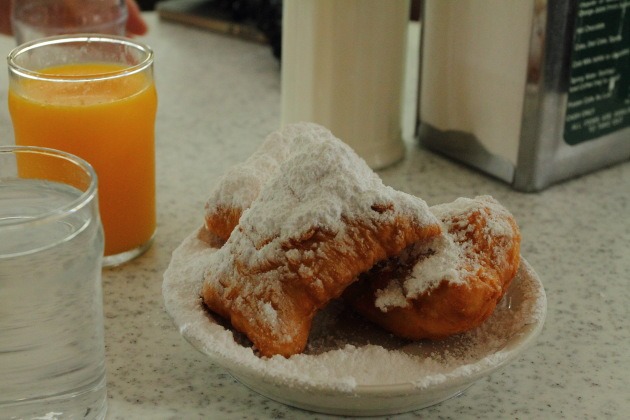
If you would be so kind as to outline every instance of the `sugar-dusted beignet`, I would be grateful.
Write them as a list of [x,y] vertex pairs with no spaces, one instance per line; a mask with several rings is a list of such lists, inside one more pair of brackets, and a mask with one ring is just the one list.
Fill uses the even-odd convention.
[[481,196],[474,199],[461,198],[451,203],[430,207],[431,211],[443,222],[443,234],[431,240],[419,243],[407,249],[399,255],[377,265],[346,290],[344,297],[362,315],[396,335],[411,339],[442,338],[469,330],[479,325],[490,316],[518,270],[520,259],[520,235],[518,227],[512,215],[494,199],[488,196]]
[[296,136],[290,144],[287,157],[262,187],[260,193],[242,215],[238,224],[224,245],[215,254],[206,271],[202,292],[203,300],[209,309],[228,319],[234,328],[246,334],[261,356],[290,355],[301,352],[305,348],[314,314],[330,300],[339,296],[350,283],[376,263],[398,253],[413,243],[426,240],[440,234],[440,224],[422,200],[384,186],[379,177],[346,145],[337,139],[327,130],[319,129]]
[[288,156],[291,144],[296,136],[316,136],[327,131],[324,127],[311,123],[294,123],[268,135],[256,152],[243,162],[235,165],[229,169],[219,180],[211,193],[205,206],[205,225],[206,229],[224,241],[228,238],[239,220],[244,210],[248,208],[259,194],[263,186]]

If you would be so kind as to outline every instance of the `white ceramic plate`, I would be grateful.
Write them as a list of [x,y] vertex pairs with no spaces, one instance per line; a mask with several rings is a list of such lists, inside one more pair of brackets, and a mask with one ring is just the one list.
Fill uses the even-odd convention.
[[405,412],[430,406],[460,393],[480,378],[486,376],[515,358],[532,342],[542,328],[546,313],[546,296],[538,276],[523,258],[521,268],[509,289],[491,317],[481,326],[470,332],[439,342],[401,340],[369,324],[344,306],[343,302],[335,301],[319,313],[314,322],[306,352],[287,358],[277,356],[263,360],[255,355],[246,339],[204,308],[199,296],[206,261],[216,251],[197,238],[197,232],[193,232],[174,252],[170,265],[164,275],[163,293],[166,309],[184,337],[213,362],[222,366],[242,383],[257,392],[277,401],[300,408],[330,414],[361,416],[385,415]]

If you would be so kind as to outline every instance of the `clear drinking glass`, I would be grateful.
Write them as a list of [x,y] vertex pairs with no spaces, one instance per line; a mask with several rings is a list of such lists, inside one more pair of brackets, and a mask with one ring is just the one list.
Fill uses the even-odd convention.
[[125,36],[125,30],[128,13],[125,0],[18,0],[13,2],[11,21],[15,39],[18,44],[37,39],[54,35],[84,33],[96,33]]
[[98,211],[96,174],[88,163],[70,154],[46,148],[11,146],[1,146],[0,151],[0,418],[104,418],[106,409],[106,390],[101,275],[101,263],[103,251],[103,235]]
[[153,78],[153,52],[148,46],[127,38],[103,35],[64,35],[34,41],[20,45],[9,54],[9,107],[15,135],[16,144],[41,146],[67,151],[84,159],[92,165],[99,177],[99,192],[100,212],[105,234],[105,266],[117,265],[138,256],[150,247],[156,228],[154,128],[157,105],[157,96]]

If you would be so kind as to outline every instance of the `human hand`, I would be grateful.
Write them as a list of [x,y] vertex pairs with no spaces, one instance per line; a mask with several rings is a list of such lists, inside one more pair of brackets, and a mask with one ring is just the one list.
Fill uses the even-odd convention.
[[128,11],[128,18],[126,26],[126,30],[128,35],[144,35],[148,31],[148,27],[141,15],[140,7],[138,5],[135,0],[126,0]]
[[11,9],[11,0],[0,0],[0,33],[2,34],[11,35],[11,25],[10,21]]

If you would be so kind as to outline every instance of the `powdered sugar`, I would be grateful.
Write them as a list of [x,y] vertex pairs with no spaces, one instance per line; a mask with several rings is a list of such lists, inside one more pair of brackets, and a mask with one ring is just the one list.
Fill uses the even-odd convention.
[[410,303],[406,296],[402,286],[399,281],[390,281],[384,289],[377,290],[376,293],[375,306],[385,312],[391,307],[407,307]]
[[[409,276],[403,281],[402,285],[394,286],[390,284],[386,289],[378,291],[375,305],[385,312],[393,306],[404,307],[408,305],[408,301],[439,286],[443,282],[454,284],[463,284],[471,274],[478,272],[480,262],[475,259],[476,253],[473,249],[472,234],[475,227],[469,223],[469,216],[474,212],[482,212],[485,224],[482,233],[487,238],[505,238],[511,242],[517,233],[509,222],[511,216],[507,210],[490,196],[480,196],[473,199],[459,198],[453,202],[430,207],[430,211],[439,219],[442,220],[443,234],[427,243],[418,244],[414,252],[422,256],[413,267]],[[499,247],[490,251],[501,264],[504,257],[505,250]],[[488,243],[494,242],[489,239]]]
[[[350,219],[373,213],[371,206],[376,202],[390,202],[395,199],[400,202],[400,206],[416,207],[417,217],[427,223],[432,221],[430,214],[421,206],[422,200],[403,194],[383,185],[379,177],[346,145],[324,129],[313,129],[312,124],[302,128],[301,134],[294,136],[288,147],[287,159],[280,164],[277,172],[278,176],[269,176],[255,203],[256,208],[247,210],[243,216],[243,224],[252,227],[248,233],[256,244],[280,233],[280,240],[292,237],[299,237],[313,226],[325,226],[335,231],[343,230],[342,215]],[[383,217],[391,217],[391,213],[384,213]],[[291,124],[287,128],[298,128]]]
[[262,187],[270,176],[276,172],[281,162],[285,160],[289,153],[291,144],[297,135],[314,135],[327,130],[319,125],[308,123],[302,123],[287,126],[282,130],[271,133],[260,146],[246,161],[235,165],[228,169],[225,174],[221,177],[210,195],[206,205],[206,212],[216,212],[218,207],[236,208],[243,210],[249,207],[251,203],[259,194]]
[[[410,395],[438,400],[507,362],[522,350],[540,330],[544,319],[546,302],[542,286],[525,261],[506,296],[489,319],[477,329],[439,342],[410,342],[394,337],[357,316],[340,301],[333,301],[315,317],[306,351],[289,357],[258,357],[247,339],[205,308],[199,296],[205,279],[222,293],[228,293],[231,286],[224,278],[239,278],[241,270],[249,270],[249,264],[264,266],[267,261],[291,261],[306,277],[313,268],[302,260],[321,260],[320,249],[288,249],[283,245],[312,234],[313,229],[323,228],[334,237],[346,235],[344,220],[368,220],[376,226],[393,218],[392,212],[383,210],[394,206],[415,218],[418,224],[438,223],[422,200],[387,187],[350,149],[321,127],[295,125],[267,139],[268,146],[230,176],[241,180],[232,184],[224,179],[209,204],[221,202],[245,208],[238,226],[220,250],[199,239],[206,229],[192,233],[174,252],[170,265],[164,275],[163,292],[166,309],[184,337],[200,350],[252,388],[286,401],[289,395],[309,401],[329,401],[342,395],[371,399],[375,395],[406,398]],[[411,278],[401,282],[392,281],[378,296],[382,308],[407,305],[407,298],[429,290],[442,280],[461,282],[461,274],[452,263],[465,249],[441,237],[431,242],[418,244],[415,250],[429,256],[414,267]],[[281,266],[264,268],[262,276],[237,286],[242,289],[233,304],[240,306],[242,300],[262,294],[270,298],[249,302],[251,313],[244,311],[245,316],[256,314],[257,321],[270,325],[280,323],[279,304],[273,297],[281,295],[281,281],[289,273]],[[470,204],[459,200],[450,208],[437,206],[431,210],[442,218],[452,209],[466,214]],[[507,231],[499,220],[491,220],[486,227],[488,235]],[[306,285],[314,295],[325,286],[319,278]],[[282,330],[289,342],[292,331]]]
[[545,316],[546,300],[542,286],[535,273],[524,260],[512,286],[491,317],[479,327],[469,332],[438,342],[409,342],[397,339],[362,320],[347,310],[341,302],[335,302],[316,319],[307,349],[304,353],[290,357],[259,358],[248,345],[243,345],[239,334],[221,325],[215,317],[207,312],[199,298],[205,265],[216,250],[200,240],[197,231],[189,236],[175,252],[164,277],[163,292],[166,308],[183,335],[197,348],[253,386],[259,381],[271,380],[283,387],[302,387],[340,392],[358,392],[366,386],[398,386],[405,383],[412,389],[422,390],[473,379],[494,369],[514,357],[540,330]]
[[483,214],[487,215],[485,228],[488,235],[509,237],[513,236],[512,226],[506,222],[506,215],[509,215],[508,210],[490,196],[479,196],[472,199],[461,197],[452,202],[433,206],[431,208],[431,212],[437,217],[442,220],[448,219],[455,215],[465,216],[460,218],[460,222],[464,226],[468,225],[466,218],[467,215],[484,207],[490,209]]
[[[275,144],[283,143],[287,150],[277,169],[268,175],[258,194],[243,213],[238,225],[225,244],[210,261],[206,273],[207,286],[221,296],[228,296],[232,287],[250,300],[235,301],[228,304],[254,318],[262,327],[278,324],[277,314],[268,307],[261,307],[252,312],[251,298],[262,296],[276,308],[283,305],[282,283],[288,279],[288,263],[298,268],[298,273],[307,274],[319,258],[318,252],[325,252],[314,243],[312,249],[291,249],[287,244],[300,242],[318,230],[323,230],[339,244],[352,244],[347,221],[360,221],[378,226],[393,222],[397,216],[413,220],[413,226],[437,225],[438,221],[429,211],[423,200],[385,186],[381,180],[353,150],[322,127],[312,124],[296,124],[288,126],[276,136],[271,138]],[[238,266],[243,271],[256,266],[257,279],[240,282],[241,275],[234,273]],[[307,285],[310,295],[323,295],[324,285],[316,279]],[[356,251],[351,249],[339,249],[339,253],[347,255]],[[376,211],[378,205],[395,211]],[[278,322],[282,328],[290,328],[284,322]],[[221,283],[222,279],[237,279],[230,282]]]

